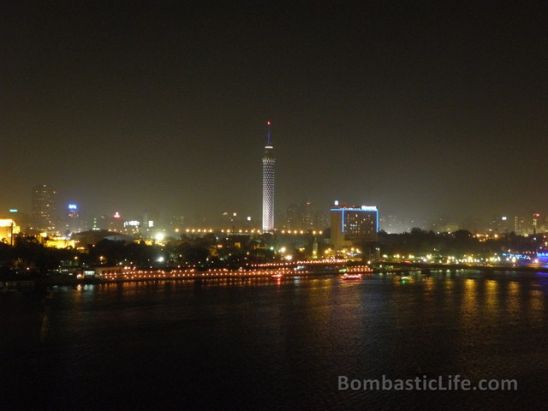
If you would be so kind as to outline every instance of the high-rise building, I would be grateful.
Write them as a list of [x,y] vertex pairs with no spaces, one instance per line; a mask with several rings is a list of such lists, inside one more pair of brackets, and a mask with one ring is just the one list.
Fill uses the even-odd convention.
[[55,231],[56,225],[56,207],[55,203],[56,195],[56,191],[48,185],[43,184],[34,186],[32,192],[32,223],[34,229],[50,232]]
[[300,207],[296,204],[291,204],[287,207],[286,214],[286,223],[285,228],[292,229],[299,229],[300,227]]
[[540,213],[533,213],[532,220],[532,226],[533,234],[535,234],[539,231],[541,219],[540,218]]
[[363,206],[357,207],[339,206],[337,201],[331,211],[331,241],[333,246],[337,249],[343,248],[347,246],[358,245],[365,241],[375,241],[379,230],[379,213],[376,206]]
[[262,160],[262,230],[265,232],[270,232],[274,230],[274,206],[275,184],[275,159],[273,153],[273,149],[271,127],[271,123],[269,120],[267,124],[266,143]]
[[514,225],[513,229],[514,233],[520,235],[524,234],[525,230],[525,222],[521,217],[517,216],[515,216],[514,219]]
[[65,222],[65,233],[76,233],[82,231],[81,223],[80,219],[79,208],[76,203],[69,203],[67,206]]
[[329,226],[329,221],[328,214],[325,212],[321,210],[316,210],[314,214],[314,228],[315,226],[317,230],[318,229],[322,230]]
[[296,204],[292,204],[287,208],[286,215],[286,228],[290,229],[309,230],[316,228],[326,228],[322,226],[317,224],[316,217],[314,210],[310,201],[306,201],[298,205]]
[[302,225],[304,229],[312,229],[314,226],[314,215],[311,201],[307,201],[303,203],[302,208]]
[[[495,233],[501,234],[508,233],[513,231],[514,221],[506,215],[500,215],[492,218],[488,225],[488,230]],[[470,229],[469,227],[465,227],[466,229]]]
[[123,223],[124,221],[119,211],[115,211],[113,215],[109,218],[108,226],[108,230],[110,231],[119,232],[123,232]]

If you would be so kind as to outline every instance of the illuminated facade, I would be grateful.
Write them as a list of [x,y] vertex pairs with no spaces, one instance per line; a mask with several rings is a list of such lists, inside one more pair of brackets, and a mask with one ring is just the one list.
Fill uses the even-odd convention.
[[66,237],[49,237],[44,239],[44,245],[49,248],[63,249],[70,248],[75,248],[76,246],[76,241],[70,239]]
[[118,232],[122,232],[124,231],[124,227],[123,225],[124,221],[119,211],[115,211],[111,218],[110,219],[108,226],[108,230],[111,231]]
[[379,230],[379,212],[376,206],[369,206],[353,207],[339,206],[337,205],[330,210],[331,218],[331,241],[333,246],[337,249],[343,248],[347,246],[358,245],[364,241],[375,241]]
[[274,206],[275,184],[275,159],[273,155],[273,150],[271,128],[271,122],[267,121],[267,130],[266,143],[262,160],[262,187],[263,191],[262,214],[262,230],[265,232],[270,232],[274,230]]
[[56,208],[55,204],[56,192],[53,188],[47,185],[38,185],[33,187],[32,194],[32,223],[34,229],[50,232],[55,231],[56,223]]
[[20,227],[16,224],[14,220],[10,218],[0,218],[0,242],[7,244],[13,245],[14,241],[14,236],[20,232]]

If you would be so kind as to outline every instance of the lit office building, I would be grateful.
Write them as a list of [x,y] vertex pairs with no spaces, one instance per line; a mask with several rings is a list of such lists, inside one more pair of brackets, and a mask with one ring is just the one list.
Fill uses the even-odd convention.
[[82,231],[79,212],[79,208],[77,204],[73,203],[69,203],[67,207],[66,222],[66,226],[65,224],[66,231],[70,233],[74,233]]
[[357,207],[339,206],[338,202],[335,202],[335,206],[330,210],[331,220],[331,241],[334,248],[339,249],[349,246],[356,245],[360,245],[365,241],[375,241],[379,230],[379,212],[376,206],[363,206]]
[[117,210],[110,218],[108,224],[108,230],[110,231],[119,232],[123,232],[124,228],[123,223],[125,222],[124,221],[121,215]]

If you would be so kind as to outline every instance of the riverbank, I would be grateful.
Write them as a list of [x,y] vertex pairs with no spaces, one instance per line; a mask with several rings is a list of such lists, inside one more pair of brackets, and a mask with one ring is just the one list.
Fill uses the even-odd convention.
[[484,272],[506,272],[510,271],[529,272],[533,273],[542,272],[548,273],[548,267],[538,266],[525,266],[503,265],[491,265],[487,266],[483,265],[461,264],[447,264],[425,263],[392,262],[384,262],[379,265],[380,269],[384,268],[385,270],[390,270],[384,267],[389,266],[400,269],[431,270],[460,270],[464,269],[469,270],[476,270]]
[[[275,269],[263,270],[218,270],[185,272],[179,271],[152,270],[140,271],[129,271],[107,276],[89,276],[79,277],[62,274],[56,274],[45,276],[0,278],[0,290],[23,288],[45,288],[55,286],[73,286],[91,284],[105,284],[135,282],[164,281],[195,281],[227,279],[248,279],[259,278],[277,280],[284,278],[337,276],[343,272],[338,268],[319,269],[304,271],[296,271]],[[548,273],[548,268],[544,267],[473,266],[461,265],[390,263],[382,265],[371,271],[360,272],[364,274],[422,275],[430,275],[448,272],[456,273],[465,270],[477,271],[484,274],[516,272],[523,273]],[[348,272],[358,272],[350,268]]]

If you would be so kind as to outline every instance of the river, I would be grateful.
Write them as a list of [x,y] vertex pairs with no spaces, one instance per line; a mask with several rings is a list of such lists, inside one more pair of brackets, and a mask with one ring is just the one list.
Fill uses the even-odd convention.
[[[344,281],[335,276],[315,278],[182,281],[162,281],[58,287],[42,290],[17,290],[0,292],[0,374],[3,409],[38,407],[42,409],[242,409],[257,410],[280,409],[304,410],[437,409],[510,409],[544,407],[548,382],[548,275],[516,272],[485,274],[476,271],[438,272],[428,276],[415,275],[406,280],[390,275],[370,274],[360,281]],[[518,391],[453,392],[337,390],[340,375],[350,379],[407,378],[458,375],[476,382],[482,379],[516,379]]]

